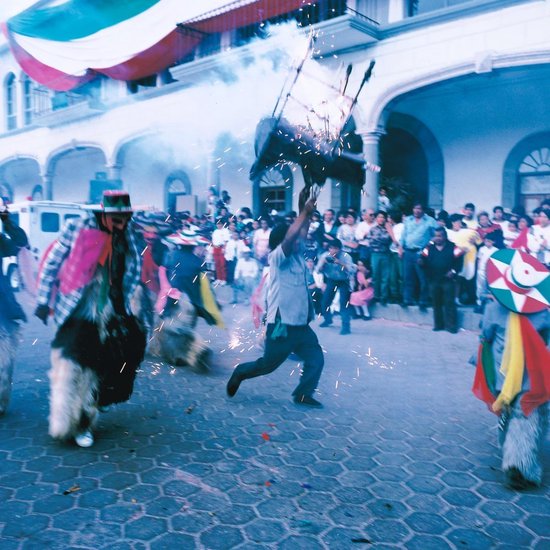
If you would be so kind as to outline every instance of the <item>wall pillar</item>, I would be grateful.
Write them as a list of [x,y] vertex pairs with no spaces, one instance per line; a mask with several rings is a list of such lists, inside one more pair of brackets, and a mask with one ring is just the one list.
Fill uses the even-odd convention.
[[407,0],[389,0],[388,11],[388,23],[404,20],[408,13]]
[[50,172],[44,172],[42,175],[42,183],[44,199],[47,200],[54,200],[53,193],[53,174]]
[[[363,140],[363,153],[366,161],[379,166],[380,158],[380,139],[386,133],[382,128],[374,131],[366,132],[360,134]],[[376,209],[377,205],[378,190],[379,184],[379,172],[375,172],[367,169],[366,175],[361,197],[361,209],[371,208]]]

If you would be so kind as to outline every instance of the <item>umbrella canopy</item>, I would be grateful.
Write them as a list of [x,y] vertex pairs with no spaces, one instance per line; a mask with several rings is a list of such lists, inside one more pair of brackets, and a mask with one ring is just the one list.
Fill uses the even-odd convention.
[[100,74],[123,80],[136,80],[156,73],[178,62],[210,34],[222,32],[255,23],[315,3],[310,0],[239,0],[231,2],[224,0],[203,0],[196,2],[177,0],[133,0],[125,3],[108,0],[68,0],[62,3],[56,2],[49,7],[42,2],[9,19],[2,27],[14,56],[25,72],[34,80],[51,89],[65,91],[80,86]]

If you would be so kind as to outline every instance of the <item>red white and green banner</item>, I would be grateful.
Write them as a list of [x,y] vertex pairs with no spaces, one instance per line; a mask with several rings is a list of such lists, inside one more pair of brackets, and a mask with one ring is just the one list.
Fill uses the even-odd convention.
[[13,54],[24,71],[34,80],[51,89],[63,91],[79,86],[92,79],[99,73],[115,79],[136,80],[156,73],[172,65],[189,53],[210,34],[222,32],[255,23],[315,3],[319,0],[239,0],[231,2],[224,0],[202,0],[198,1],[180,0],[54,0],[50,2],[41,2],[13,17],[2,25]]

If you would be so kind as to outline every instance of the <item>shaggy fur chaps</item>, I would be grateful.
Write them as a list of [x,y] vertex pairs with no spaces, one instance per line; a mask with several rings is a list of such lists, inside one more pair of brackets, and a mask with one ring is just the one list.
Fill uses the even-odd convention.
[[0,415],[4,414],[7,409],[10,400],[11,394],[13,372],[16,349],[19,333],[19,329],[15,327],[9,330],[0,325]]
[[196,373],[205,373],[211,364],[212,352],[203,339],[194,330],[197,320],[195,308],[183,293],[180,300],[165,308],[162,318],[157,319],[156,327],[148,346],[148,351],[152,356],[157,357],[170,364],[178,366],[187,366]]
[[542,479],[541,452],[548,426],[548,403],[537,408],[527,417],[522,413],[518,398],[514,403],[507,413],[508,417],[504,424],[504,428],[501,432],[500,442],[502,446],[502,468],[505,474],[507,484],[514,489],[525,489],[541,485]]
[[130,317],[121,318],[115,315],[109,302],[99,317],[94,315],[94,306],[97,302],[94,298],[97,289],[93,284],[71,317],[60,327],[52,344],[50,379],[50,405],[49,432],[52,437],[62,439],[73,437],[80,432],[94,427],[98,413],[98,407],[128,400],[132,392],[136,371],[143,358],[150,324],[149,319],[151,308],[143,288],[139,286],[132,299]]

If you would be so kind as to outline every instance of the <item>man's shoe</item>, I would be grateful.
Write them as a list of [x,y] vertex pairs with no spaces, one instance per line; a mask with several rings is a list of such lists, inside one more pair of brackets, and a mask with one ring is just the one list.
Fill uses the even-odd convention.
[[419,304],[419,311],[422,312],[427,312],[427,305],[423,304]]
[[447,329],[447,333],[448,332],[452,334],[456,334],[458,333],[458,329]]
[[311,396],[300,395],[296,395],[293,400],[295,404],[308,407],[315,408],[323,408],[322,404]]
[[92,434],[91,431],[87,430],[85,431],[80,433],[75,436],[75,441],[78,446],[83,448],[87,448],[92,446],[94,442],[94,439]]
[[342,328],[340,332],[340,335],[347,335],[351,334],[351,332],[349,328]]
[[442,331],[444,330],[444,328],[436,327],[435,327],[431,330],[435,332]]
[[242,378],[238,375],[236,371],[234,371],[227,384],[226,389],[227,394],[229,397],[233,397],[237,392],[242,381]]
[[333,324],[331,320],[330,322],[325,320],[318,326],[321,328],[325,328],[331,326]]

